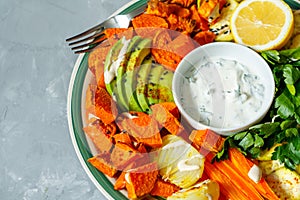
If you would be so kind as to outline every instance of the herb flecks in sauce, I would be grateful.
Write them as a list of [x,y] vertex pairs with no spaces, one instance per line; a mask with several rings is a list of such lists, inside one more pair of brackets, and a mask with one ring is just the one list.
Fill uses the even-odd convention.
[[222,127],[229,128],[242,125],[247,123],[257,115],[262,104],[262,100],[264,96],[264,87],[261,82],[259,76],[253,72],[246,66],[234,60],[219,58],[213,61],[205,58],[203,63],[199,63],[188,70],[181,86],[181,103],[186,111],[188,113],[196,120],[204,124],[219,128]]

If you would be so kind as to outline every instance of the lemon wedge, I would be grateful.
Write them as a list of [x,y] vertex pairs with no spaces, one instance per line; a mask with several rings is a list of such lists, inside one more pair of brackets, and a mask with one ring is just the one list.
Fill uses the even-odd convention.
[[280,0],[245,0],[240,3],[233,13],[231,19],[231,29],[235,42],[248,46],[256,51],[260,51],[274,49],[279,49],[283,47],[289,40],[293,33],[294,24],[294,20],[293,13],[291,9],[284,1]]

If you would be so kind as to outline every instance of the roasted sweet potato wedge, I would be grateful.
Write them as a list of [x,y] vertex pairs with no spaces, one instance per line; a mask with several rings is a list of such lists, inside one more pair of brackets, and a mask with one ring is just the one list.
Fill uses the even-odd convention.
[[97,169],[106,175],[110,177],[112,177],[117,173],[117,169],[112,165],[109,158],[109,154],[103,153],[105,154],[100,154],[91,158],[88,159],[88,162],[94,166]]
[[142,196],[150,193],[154,187],[156,181],[158,176],[158,172],[157,165],[156,163],[152,163],[148,164],[132,170],[125,175],[128,179],[128,182],[126,179],[126,188],[128,192],[128,197],[131,199],[135,199]]
[[180,188],[177,186],[171,183],[165,181],[160,178],[159,177],[155,183],[154,187],[151,192],[151,195],[155,196],[159,196],[167,198],[167,197],[172,195],[173,193],[178,191]]
[[158,123],[152,118],[147,114],[142,112],[131,112],[129,113],[130,117],[122,115],[118,117],[117,122],[117,123],[121,130],[125,131],[129,134],[134,138],[135,138],[138,143],[144,143],[142,144],[149,146],[147,147],[157,148],[162,146],[162,141],[159,130]]

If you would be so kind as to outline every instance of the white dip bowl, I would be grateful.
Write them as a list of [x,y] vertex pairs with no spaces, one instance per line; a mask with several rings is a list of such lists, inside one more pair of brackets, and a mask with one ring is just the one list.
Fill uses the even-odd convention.
[[265,60],[255,51],[247,47],[231,42],[214,42],[197,48],[188,54],[179,64],[175,72],[172,85],[173,94],[175,102],[184,119],[195,129],[210,129],[222,135],[229,135],[246,129],[262,120],[268,111],[273,101],[275,89],[275,85],[271,69]]

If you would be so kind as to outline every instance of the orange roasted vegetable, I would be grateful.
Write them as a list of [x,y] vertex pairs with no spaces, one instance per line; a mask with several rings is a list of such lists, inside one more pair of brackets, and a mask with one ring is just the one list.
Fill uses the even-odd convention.
[[88,126],[83,128],[84,131],[87,135],[92,141],[95,146],[100,153],[103,153],[110,152],[110,151],[112,147],[112,143],[110,138],[106,136],[106,135],[103,131],[95,126]]
[[195,44],[192,39],[192,38],[184,34],[178,34],[172,41],[168,43],[169,50],[170,48],[172,52],[180,56],[181,58],[181,59],[185,56],[191,51],[195,49]]
[[[255,199],[260,200],[260,199],[263,200],[264,199],[262,195],[258,192],[254,186],[254,185],[251,184],[250,179],[247,175],[247,177],[241,176],[238,169],[235,168],[230,161],[226,160],[223,161],[217,162],[216,162],[213,164],[217,169],[219,171],[229,178],[232,183],[233,184],[237,187],[239,191],[243,192],[247,197],[248,195],[248,199],[255,200]],[[211,157],[207,156],[208,160],[210,160],[210,158]],[[238,165],[242,165],[245,163],[241,163]],[[208,161],[204,163],[206,165]]]
[[190,7],[191,4],[195,3],[195,0],[170,0],[170,3],[173,3],[178,4],[184,7]]
[[195,20],[195,30],[198,31],[204,31],[209,30],[209,28],[208,21],[201,16],[196,7],[196,5],[192,5],[190,9],[192,14],[191,15],[191,19],[194,20]]
[[171,113],[176,119],[180,120],[180,113],[178,109],[178,108],[174,102],[163,102],[159,103],[159,104]]
[[204,147],[204,151],[216,152],[214,153],[216,153],[220,151],[223,146],[224,140],[224,138],[219,135],[208,129],[203,129],[205,130],[193,130],[190,135],[189,138],[192,143],[192,144],[198,151],[202,152]]
[[126,171],[123,171],[116,180],[115,184],[114,185],[114,189],[116,190],[120,190],[125,189],[126,185],[126,181],[125,177]]
[[198,44],[202,45],[213,42],[215,40],[216,36],[215,34],[210,31],[200,31],[202,32],[198,32],[193,38]]
[[156,61],[157,62],[161,64],[168,69],[174,71],[181,60],[185,55],[195,48],[194,42],[193,42],[191,38],[185,35],[171,30],[163,29],[159,29],[154,38],[153,39],[153,43],[151,51],[152,55]]
[[145,13],[155,15],[160,17],[167,18],[169,15],[174,14],[174,15],[182,17],[187,18],[190,16],[190,10],[187,8],[185,8],[177,4],[170,4],[156,0],[151,0],[148,2],[148,6]]
[[166,182],[160,178],[159,177],[155,183],[154,187],[151,192],[151,195],[155,196],[159,196],[167,198],[167,197],[172,195],[172,194],[176,192],[181,188],[171,183],[167,182]]
[[121,143],[126,144],[130,146],[132,146],[132,141],[128,133],[124,133],[120,132],[122,133],[115,134],[113,137],[115,143]]
[[109,155],[108,153],[103,153],[105,154],[100,154],[91,158],[88,159],[88,162],[92,165],[97,169],[106,175],[110,177],[112,177],[117,173],[117,169],[111,164],[110,160]]
[[223,185],[224,189],[224,195],[228,198],[235,199],[239,199],[238,196],[235,196],[236,191],[231,191],[230,186],[226,186],[226,183],[223,183],[222,180],[230,179],[232,187],[236,187],[238,191],[243,192],[245,196],[249,199],[270,199],[275,200],[279,199],[266,182],[263,177],[262,177],[258,183],[254,182],[248,175],[249,171],[254,164],[241,153],[235,149],[229,149],[229,157],[231,157],[227,160],[223,160],[219,162],[214,162],[214,164],[209,164],[213,157],[213,154],[209,154],[206,156],[205,169],[208,168],[207,173],[210,178],[212,178],[221,174],[225,176],[220,181],[220,185]]
[[160,104],[155,104],[151,106],[152,113],[152,117],[163,127],[167,129],[171,134],[175,135],[182,134],[180,133],[184,132],[184,128],[178,119],[172,114],[170,112],[167,108],[159,103]]
[[164,18],[157,16],[149,14],[142,14],[136,17],[132,20],[132,24],[136,33],[140,36],[146,38],[153,38],[155,34],[159,28],[168,28],[169,26],[167,22]]
[[111,156],[111,161],[115,167],[119,170],[123,170],[127,168],[129,164],[133,163],[134,162],[138,159],[142,157],[142,154],[140,153],[132,147],[126,144],[120,143],[116,143],[112,151]]
[[236,185],[231,182],[231,178],[229,178],[215,167],[216,166],[212,164],[208,161],[205,161],[205,164],[204,171],[210,178],[211,179],[217,181],[220,187],[221,195],[222,196],[226,198],[224,199],[239,200],[248,200],[253,198],[250,198],[242,192],[243,190],[242,188],[242,190],[236,186]]
[[226,3],[226,0],[202,0],[199,9],[198,7],[198,11],[202,17],[206,19],[210,22],[211,22],[218,18],[220,14],[220,12],[223,7]]
[[96,71],[98,67],[101,68],[105,67],[104,66],[105,59],[108,52],[110,48],[110,44],[106,41],[105,41],[93,49],[94,50],[90,52],[88,59],[88,66],[91,72],[96,76]]
[[132,38],[134,35],[134,31],[132,27],[128,27],[130,28],[110,28],[106,29],[103,31],[111,46],[113,46],[117,41],[123,37],[125,37],[127,40]]
[[[249,179],[248,174],[249,171],[254,164],[251,160],[247,159],[243,154],[236,149],[232,148],[230,148],[229,151],[229,159],[236,169],[238,169],[238,170],[242,177],[246,178],[244,179]],[[262,179],[257,183],[250,181],[251,183],[256,189],[259,193],[267,199],[271,199],[274,200],[279,199],[272,189],[270,187],[264,178],[260,178]]]
[[162,141],[159,130],[158,123],[152,118],[147,114],[142,112],[136,112],[132,111],[129,113],[130,117],[129,117],[125,115],[120,115],[117,120],[117,124],[122,131],[126,132],[132,136],[138,143],[142,143],[148,147],[157,148],[162,146]]
[[133,199],[135,199],[142,196],[150,193],[154,187],[156,181],[158,176],[158,172],[157,165],[156,163],[151,163],[131,170],[127,172],[126,176],[127,174],[128,181],[126,181],[126,188],[128,192],[128,198]]
[[95,103],[95,115],[101,119],[105,124],[109,124],[115,121],[116,117],[118,113],[117,107],[115,102],[106,90],[106,89],[99,87],[98,87],[95,93],[94,99]]

